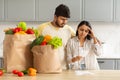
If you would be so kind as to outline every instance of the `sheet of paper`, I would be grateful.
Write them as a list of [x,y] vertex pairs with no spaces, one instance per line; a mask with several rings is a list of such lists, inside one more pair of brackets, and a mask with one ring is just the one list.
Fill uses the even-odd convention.
[[75,73],[77,75],[94,75],[94,73],[88,71],[84,71],[76,70]]

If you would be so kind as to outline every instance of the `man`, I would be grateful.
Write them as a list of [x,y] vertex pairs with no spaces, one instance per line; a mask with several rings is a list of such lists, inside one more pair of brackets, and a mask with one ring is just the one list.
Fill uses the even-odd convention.
[[76,34],[75,33],[74,31],[70,26],[66,25],[66,24],[68,20],[69,17],[70,19],[70,11],[69,9],[66,5],[62,4],[61,4],[57,7],[56,7],[54,15],[54,18],[52,22],[47,22],[42,24],[38,27],[38,31],[39,35],[51,35],[52,37],[57,36],[61,38],[62,38],[62,43],[63,43],[62,47],[60,47],[58,51],[59,51],[59,52],[61,63],[63,67],[63,69],[66,69],[65,65],[66,67],[65,60],[65,47],[68,40],[69,39]]

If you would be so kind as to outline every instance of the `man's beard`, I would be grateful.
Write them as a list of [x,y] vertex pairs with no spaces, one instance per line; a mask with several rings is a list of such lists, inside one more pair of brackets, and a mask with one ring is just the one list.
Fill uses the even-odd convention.
[[60,26],[58,23],[58,22],[57,20],[55,23],[58,27],[62,28],[64,26]]

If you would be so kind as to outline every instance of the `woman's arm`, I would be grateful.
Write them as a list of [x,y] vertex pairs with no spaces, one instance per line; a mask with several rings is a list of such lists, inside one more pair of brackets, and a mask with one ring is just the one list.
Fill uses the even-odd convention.
[[93,43],[92,45],[92,49],[94,53],[98,56],[102,54],[102,49],[103,51],[101,43],[96,37],[96,43]]
[[101,54],[102,54],[102,47],[101,43],[95,36],[92,30],[90,29],[89,28],[90,34],[89,34],[93,40],[92,47],[94,53],[98,56]]

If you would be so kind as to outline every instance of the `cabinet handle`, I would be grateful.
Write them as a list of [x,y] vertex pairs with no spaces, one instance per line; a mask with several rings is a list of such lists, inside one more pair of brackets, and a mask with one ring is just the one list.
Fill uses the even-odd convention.
[[104,61],[98,61],[98,63],[104,63]]

